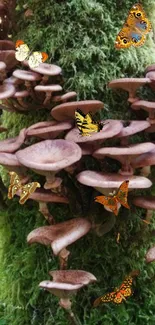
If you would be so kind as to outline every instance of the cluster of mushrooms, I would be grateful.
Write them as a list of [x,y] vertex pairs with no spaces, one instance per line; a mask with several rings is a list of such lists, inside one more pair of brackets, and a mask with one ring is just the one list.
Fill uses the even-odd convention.
[[[125,78],[111,81],[108,87],[124,89],[130,94],[128,99],[133,109],[144,109],[149,112],[148,120],[129,121],[127,126],[124,121],[109,119],[100,122],[106,122],[101,131],[90,136],[81,136],[78,129],[75,125],[75,109],[81,109],[85,114],[91,111],[94,115],[105,107],[102,102],[97,100],[71,101],[76,98],[76,92],[70,92],[63,94],[61,68],[53,64],[43,63],[36,68],[30,70],[27,61],[22,62],[24,69],[14,69],[17,63],[14,56],[15,50],[12,41],[0,41],[0,48],[4,49],[9,48],[10,58],[8,63],[6,55],[2,56],[0,50],[0,91],[1,109],[23,113],[44,108],[48,110],[52,117],[52,121],[43,121],[22,129],[17,137],[0,140],[0,162],[7,170],[17,172],[23,184],[31,181],[28,171],[30,170],[45,177],[44,187],[36,190],[29,198],[38,202],[40,211],[46,219],[49,225],[38,228],[30,232],[27,238],[28,244],[37,243],[51,246],[53,254],[59,258],[60,264],[60,270],[48,272],[53,280],[42,281],[39,286],[49,291],[60,298],[60,305],[68,311],[71,318],[75,321],[71,306],[71,296],[84,286],[97,280],[93,274],[82,270],[67,270],[67,262],[70,252],[67,247],[88,233],[93,227],[91,221],[86,218],[76,218],[56,224],[55,218],[49,213],[48,204],[55,202],[69,205],[69,200],[67,196],[67,190],[64,191],[63,180],[58,173],[63,170],[70,174],[75,176],[78,182],[89,187],[92,187],[104,195],[107,195],[118,188],[124,180],[129,180],[129,191],[136,189],[146,189],[152,187],[152,182],[148,177],[150,173],[150,167],[155,164],[155,144],[151,142],[139,143],[130,145],[130,137],[140,132],[154,132],[155,118],[155,103],[143,101],[136,97],[136,90],[141,86],[148,84],[153,88],[155,81],[155,66],[147,67],[146,78]],[[120,162],[122,168],[116,173],[110,173],[87,170],[83,170],[79,172],[81,159],[89,154],[102,162],[107,156]],[[155,196],[134,196],[132,200],[133,205],[146,209],[146,221],[149,222],[155,209]],[[106,140],[115,138],[119,143],[119,147],[106,147]],[[26,146],[27,141],[31,138],[36,139],[34,144]],[[152,261],[152,251],[146,258],[147,262]],[[5,128],[1,125],[0,132],[7,132]],[[154,249],[154,261],[155,259],[155,247]],[[19,148],[25,146],[24,150]]]

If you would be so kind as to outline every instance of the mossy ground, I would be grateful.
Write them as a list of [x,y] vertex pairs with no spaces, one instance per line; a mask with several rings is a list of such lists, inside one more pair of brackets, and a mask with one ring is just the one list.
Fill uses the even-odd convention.
[[[136,76],[140,77],[144,75],[144,70],[147,65],[155,62],[155,45],[151,33],[147,38],[146,42],[143,47],[137,49],[133,48],[126,50],[116,51],[113,44],[117,33],[120,29],[133,2],[124,0],[120,1],[105,0],[101,1],[86,0],[54,1],[27,1],[28,8],[32,9],[34,16],[30,18],[25,18],[23,6],[26,1],[20,0],[17,7],[17,25],[20,32],[14,36],[14,40],[21,38],[31,46],[49,53],[49,62],[56,63],[62,67],[65,81],[65,89],[77,91],[79,99],[89,99],[94,98],[102,100],[105,104],[105,108],[101,115],[104,118],[127,119],[143,119],[143,113],[139,116],[132,112],[126,100],[127,96],[122,97],[122,92],[115,93],[108,89],[107,83],[114,78]],[[155,269],[154,264],[146,265],[145,260],[145,253],[155,240],[151,233],[155,226],[154,222],[144,229],[144,225],[141,219],[145,215],[145,211],[131,207],[131,211],[122,208],[120,213],[112,230],[99,238],[92,232],[71,246],[71,256],[69,260],[69,268],[76,269],[83,269],[91,272],[99,279],[97,283],[81,290],[74,301],[73,308],[83,325],[155,325]],[[0,211],[0,325],[56,325],[68,325],[65,313],[58,305],[58,299],[38,288],[39,282],[49,278],[48,271],[58,269],[58,259],[51,255],[51,250],[41,245],[27,246],[26,237],[31,230],[45,223],[35,204],[29,200],[22,208],[18,203],[18,198],[11,201],[5,200],[9,208]],[[119,285],[124,277],[133,269],[140,269],[140,274],[135,283],[135,294],[126,302],[119,306],[109,304],[92,310],[92,303],[95,298]],[[93,194],[84,186],[85,200],[83,200],[83,188],[75,188],[78,198],[76,216],[70,207],[53,204],[50,208],[57,221],[63,221],[79,215],[96,215],[96,220],[105,220],[109,217],[103,208],[95,205],[90,213],[88,196]],[[30,113],[26,116],[4,112],[1,118],[3,125],[8,127],[7,137],[17,135],[20,129],[36,122],[50,117],[49,112],[44,111]],[[143,4],[153,24],[155,13],[155,2],[144,0]],[[154,96],[146,87],[141,92],[141,96],[153,100]],[[86,168],[97,168],[98,164],[89,158],[85,163]],[[150,139],[143,134],[134,137],[134,142],[141,142]],[[2,166],[0,172],[4,182],[8,186],[8,176]],[[112,171],[117,170],[117,165],[109,163],[108,169]],[[121,234],[120,243],[115,242],[118,230]],[[150,193],[149,189],[142,193]],[[79,203],[82,202],[82,211]]]

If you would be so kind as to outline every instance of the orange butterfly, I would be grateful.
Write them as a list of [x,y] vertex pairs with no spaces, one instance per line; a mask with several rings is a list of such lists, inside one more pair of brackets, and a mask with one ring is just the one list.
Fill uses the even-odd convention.
[[100,303],[105,303],[112,302],[116,304],[120,304],[134,293],[133,292],[132,286],[133,280],[132,275],[131,277],[130,275],[126,277],[124,281],[119,288],[116,288],[115,291],[106,294],[96,299],[93,304],[93,307],[97,307]]
[[21,62],[25,60],[26,58],[28,61],[28,65],[29,63],[30,68],[35,68],[39,66],[39,64],[46,61],[48,57],[47,53],[43,52],[36,51],[34,52],[30,51],[29,47],[28,46],[25,42],[21,40],[17,40],[15,45],[16,49],[15,56],[17,60]]
[[129,180],[125,180],[120,186],[117,193],[115,195],[111,196],[99,196],[95,197],[95,202],[102,203],[100,204],[106,205],[104,206],[108,208],[116,215],[118,215],[118,203],[119,203],[125,207],[129,209],[131,209],[130,208],[127,201],[128,191]]

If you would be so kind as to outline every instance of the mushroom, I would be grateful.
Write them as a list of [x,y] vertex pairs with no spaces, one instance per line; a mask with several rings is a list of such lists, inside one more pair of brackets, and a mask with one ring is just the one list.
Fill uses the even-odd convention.
[[19,85],[23,83],[24,83],[24,81],[17,78],[13,76],[12,76],[8,78],[6,78],[3,82],[4,85],[5,83],[15,85],[13,86]]
[[71,297],[76,294],[79,289],[90,283],[96,282],[97,280],[95,276],[91,273],[81,270],[57,270],[53,271],[50,271],[49,273],[51,277],[52,275],[53,281],[46,280],[41,282],[39,285],[39,287],[44,289],[48,291],[56,296],[60,298],[60,300],[59,305],[67,311],[70,320],[72,325],[77,325],[77,321],[75,316],[71,308],[72,303],[71,301]]
[[4,83],[6,84],[0,85],[0,100],[6,99],[12,97],[14,95],[15,91],[16,91],[14,86],[10,84]]
[[123,129],[117,134],[116,133],[115,138],[120,138],[121,147],[122,146],[127,146],[129,144],[130,136],[135,134],[144,130],[150,126],[150,123],[147,121],[122,121],[123,125]]
[[147,221],[145,222],[150,223],[151,217],[152,219],[153,212],[155,209],[155,196],[135,196],[132,201],[132,203],[136,206],[146,209],[147,209],[147,211],[146,216],[144,221]]
[[35,91],[41,92],[45,92],[46,96],[45,94],[45,98],[43,104],[45,106],[46,106],[50,104],[50,100],[54,91],[54,93],[57,92],[62,91],[62,87],[59,85],[38,85],[34,87]]
[[[67,197],[58,195],[53,193],[49,190],[47,190],[40,188],[42,189],[37,189],[34,193],[30,194],[29,199],[31,199],[38,202],[39,204],[39,210],[43,215],[45,218],[49,223],[50,224],[55,224],[55,222],[54,217],[50,214],[47,203],[61,203],[68,204],[69,202]],[[20,191],[15,194],[19,196],[20,196]]]
[[153,143],[149,142],[145,142],[147,143],[136,144],[124,147],[105,147],[98,149],[93,153],[93,157],[97,158],[98,159],[102,159],[106,156],[108,156],[121,162],[122,166],[119,172],[122,175],[133,175],[133,167],[135,167],[135,161],[140,157],[136,157],[139,155],[147,152],[150,151],[155,148]]
[[6,64],[4,62],[0,61],[0,82],[2,82],[6,77]]
[[27,130],[27,136],[33,136],[38,137],[44,139],[53,139],[57,137],[58,135],[62,133],[66,130],[71,129],[71,128],[73,125],[74,124],[70,121],[62,122],[50,121],[46,121],[44,122],[39,122],[35,124],[30,126]]
[[6,64],[7,70],[7,72],[13,69],[16,65],[18,61],[16,60],[15,55],[15,51],[13,50],[4,50],[0,51],[0,61],[2,61]]
[[130,106],[135,110],[138,110],[142,108],[143,109],[149,113],[149,117],[147,119],[151,124],[155,124],[155,102],[151,102],[143,100],[139,100],[135,102]]
[[69,92],[65,94],[58,96],[54,96],[52,97],[52,101],[56,102],[60,102],[58,101],[65,103],[63,102],[67,102],[71,99],[75,97],[77,97],[77,93],[73,91],[71,92]]
[[86,114],[91,111],[92,112],[94,113],[103,108],[103,104],[101,101],[95,100],[86,100],[84,101],[80,101],[70,102],[64,103],[54,107],[51,112],[51,114],[55,120],[62,121],[67,120],[71,118],[75,119],[75,111],[76,109],[80,109],[82,110],[84,114]]
[[4,140],[0,140],[0,152],[11,153],[12,153],[19,149],[22,144],[23,144],[26,137],[26,130],[25,128],[20,131],[19,135],[14,138],[9,138]]
[[63,222],[50,226],[44,226],[36,229],[30,232],[27,238],[27,242],[30,244],[35,243],[39,243],[45,245],[51,245],[52,251],[53,249],[53,254],[57,256],[58,254],[60,261],[60,267],[61,269],[65,267],[66,267],[68,256],[70,253],[66,248],[66,247],[82,237],[86,234],[88,233],[91,228],[91,224],[87,219],[83,218],[76,218]]
[[35,72],[23,70],[21,70],[18,69],[13,72],[13,76],[17,78],[25,81],[25,85],[30,96],[35,100],[36,100],[36,98],[35,93],[33,89],[32,82],[37,81],[41,79],[41,75]]
[[55,178],[55,174],[64,168],[71,165],[76,161],[80,160],[82,154],[80,147],[76,144],[72,142],[62,139],[55,140],[46,140],[32,145],[20,151],[16,152],[17,157],[21,164],[28,167],[32,169],[39,174],[46,176],[46,182],[44,185],[44,189],[52,189],[52,192],[61,185],[62,180],[59,178]]
[[115,89],[119,88],[124,90],[128,92],[129,94],[128,100],[131,104],[132,103],[138,99],[134,96],[136,96],[136,92],[138,88],[146,84],[150,84],[151,82],[149,78],[123,78],[119,79],[113,80],[109,83],[109,87],[113,89]]
[[154,149],[144,153],[138,156],[133,160],[131,164],[133,168],[138,168],[143,167],[141,171],[141,175],[146,176],[148,176],[150,173],[150,166],[155,165],[155,147]]
[[9,50],[15,50],[15,43],[9,40],[0,40],[0,51]]
[[151,70],[153,71],[148,71],[146,74],[146,78],[149,78],[150,80],[150,86],[152,90],[155,90],[155,71]]
[[42,79],[40,83],[40,85],[42,85],[46,84],[49,78],[49,76],[56,76],[60,74],[61,74],[62,70],[59,66],[52,64],[42,63],[40,64],[39,65],[39,66],[35,68],[31,68],[31,70],[40,74],[43,75]]
[[15,154],[4,152],[0,152],[0,165],[4,166],[8,171],[12,171],[16,172],[19,176],[22,182],[23,183],[27,183],[25,182],[29,181],[29,176],[25,175],[27,174],[27,168],[21,165],[17,159]]
[[154,262],[155,260],[155,246],[152,247],[148,250],[146,255],[145,258],[147,263]]

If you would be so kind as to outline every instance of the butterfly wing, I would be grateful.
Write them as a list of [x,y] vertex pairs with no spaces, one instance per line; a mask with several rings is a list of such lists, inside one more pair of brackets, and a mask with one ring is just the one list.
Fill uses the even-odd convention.
[[39,66],[39,64],[46,61],[48,57],[47,53],[43,52],[36,52],[38,51],[34,52],[29,56],[28,63],[30,67],[31,68],[35,68]]
[[116,215],[118,215],[117,201],[116,201],[115,197],[105,196],[98,196],[96,197],[95,198],[95,202],[97,202],[104,205],[104,206],[108,208]]
[[31,194],[35,192],[36,188],[41,187],[39,183],[37,182],[33,182],[22,186],[21,191],[19,203],[22,204],[24,204],[28,199],[30,195]]
[[144,34],[148,34],[151,30],[152,29],[151,22],[147,19],[146,14],[141,4],[139,3],[138,3],[134,5],[133,6],[129,12],[126,23],[127,23],[128,26],[132,27],[137,28]]
[[76,124],[81,134],[83,134],[83,123],[85,118],[85,114],[79,109],[78,108],[75,112],[75,118]]
[[116,292],[110,292],[112,293],[108,293],[96,299],[93,304],[93,307],[97,307],[100,303],[104,303],[113,302],[116,296]]
[[128,196],[128,192],[129,180],[127,180],[123,182],[120,186],[116,195],[116,199],[118,200],[120,204],[129,209],[130,209],[130,208],[127,201]]
[[16,193],[21,187],[22,186],[20,180],[19,175],[14,172],[9,172],[10,178],[10,184],[8,188],[8,199],[12,199]]
[[26,44],[21,40],[17,40],[15,45],[16,49],[15,56],[17,60],[21,62],[24,61],[27,57],[28,59],[29,53],[30,55],[30,50],[27,44]]
[[126,278],[120,287],[119,292],[125,297],[129,297],[131,296],[133,292],[132,288],[133,278],[130,276],[126,277]]
[[83,124],[83,126],[86,125],[88,129],[88,131],[89,133],[98,132],[102,129],[103,125],[99,122],[97,122],[94,120],[92,115],[90,111],[89,113],[86,114]]

